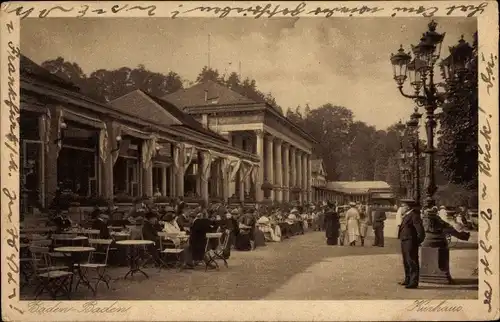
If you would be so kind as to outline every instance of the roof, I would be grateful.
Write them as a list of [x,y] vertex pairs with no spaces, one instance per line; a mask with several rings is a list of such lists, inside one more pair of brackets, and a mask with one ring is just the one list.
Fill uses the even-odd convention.
[[110,102],[111,105],[116,109],[126,113],[131,114],[143,120],[163,126],[183,126],[196,131],[202,134],[210,136],[219,140],[226,141],[226,139],[214,132],[205,128],[191,116],[183,112],[174,105],[159,98],[139,90],[135,90]]
[[332,181],[327,183],[327,187],[328,189],[345,193],[353,194],[362,193],[366,193],[372,190],[382,190],[391,189],[390,185],[383,181]]
[[41,66],[37,64],[27,57],[21,54],[20,57],[20,73],[25,76],[29,76],[49,84],[55,85],[62,88],[76,92],[80,92],[79,87],[72,83],[52,73],[48,70]]
[[207,81],[201,82],[187,89],[181,89],[173,93],[165,95],[165,96],[161,98],[183,109],[188,107],[205,106],[212,104],[221,105],[255,104],[261,103],[246,97],[229,88],[208,79]]
[[191,129],[225,142],[228,142],[228,140],[214,131],[206,128],[192,116],[186,113],[185,113],[176,106],[165,100],[147,93],[144,93],[159,105],[173,115],[182,122],[183,126],[185,126]]

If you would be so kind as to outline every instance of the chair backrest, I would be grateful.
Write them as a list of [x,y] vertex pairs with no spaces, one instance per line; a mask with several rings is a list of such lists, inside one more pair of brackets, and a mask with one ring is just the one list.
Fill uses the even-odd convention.
[[42,268],[50,266],[50,259],[48,254],[49,252],[49,248],[47,247],[35,246],[30,246],[29,249],[32,256],[33,261],[33,265],[35,272],[37,272]]
[[44,247],[48,247],[52,245],[53,241],[48,239],[41,239],[39,240],[35,240],[31,241],[31,245],[34,246]]
[[175,242],[169,238],[167,233],[163,232],[158,232],[158,234],[160,242],[160,251],[162,251],[167,248],[176,248]]
[[228,245],[230,238],[231,231],[228,229],[226,229],[223,233],[223,235],[221,236],[219,244],[221,249],[225,250],[228,246]]
[[98,239],[100,236],[100,231],[95,229],[86,229],[88,230],[84,230],[83,233],[86,234],[89,239]]
[[[110,247],[113,241],[112,239],[89,239],[89,245],[94,248],[95,248],[95,251],[91,252],[89,255],[89,263],[96,263],[103,264],[107,265],[109,254]],[[101,257],[104,259],[100,261],[98,259],[95,258]]]

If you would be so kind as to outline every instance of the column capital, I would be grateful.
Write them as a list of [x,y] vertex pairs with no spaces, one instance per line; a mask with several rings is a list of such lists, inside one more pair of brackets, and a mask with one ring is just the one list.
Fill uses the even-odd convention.
[[276,145],[281,147],[284,141],[283,140],[278,138],[274,138],[274,142]]
[[267,133],[266,132],[265,137],[268,141],[269,143],[269,141],[274,142],[277,138],[272,135],[272,134]]
[[265,133],[263,130],[257,129],[259,130],[255,130],[255,133],[257,137],[262,139],[263,137],[264,139]]

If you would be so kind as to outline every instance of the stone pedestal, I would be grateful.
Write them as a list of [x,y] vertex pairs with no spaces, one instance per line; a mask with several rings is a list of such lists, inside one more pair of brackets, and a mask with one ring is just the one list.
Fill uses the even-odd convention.
[[449,249],[446,247],[441,247],[437,248],[431,247],[421,247],[420,263],[421,261],[420,270],[420,282],[426,283],[443,284],[451,284],[452,280],[451,275],[449,269]]

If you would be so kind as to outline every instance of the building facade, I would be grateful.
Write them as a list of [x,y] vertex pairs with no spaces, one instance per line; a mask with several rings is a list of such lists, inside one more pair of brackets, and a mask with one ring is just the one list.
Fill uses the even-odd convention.
[[264,200],[264,194],[261,188],[263,183],[268,182],[273,186],[270,196],[271,200],[281,202],[297,201],[302,202],[309,202],[313,200],[312,192],[312,146],[315,142],[312,137],[282,115],[280,111],[266,103],[254,101],[235,92],[228,88],[211,81],[206,81],[189,88],[167,95],[164,99],[181,108],[185,112],[190,114],[206,128],[218,133],[229,141],[231,146],[256,155],[259,159],[258,164],[251,165],[245,164],[240,165],[243,169],[235,181],[230,183],[229,190],[232,198],[259,202]]
[[396,200],[391,187],[386,182],[380,181],[332,181],[327,183],[327,188],[339,195],[339,202],[346,204],[349,202],[359,202],[363,204],[393,205]]
[[230,144],[226,138],[204,127],[189,115],[182,112],[172,104],[137,90],[108,104],[100,102],[82,94],[76,86],[55,76],[26,57],[21,55],[21,79],[20,144],[22,205],[34,204],[38,207],[48,206],[58,192],[68,190],[83,198],[100,197],[114,199],[121,194],[129,198],[161,196],[175,197],[180,196],[197,198],[207,202],[212,199],[221,201],[230,198],[229,187],[237,175],[244,177],[250,175],[247,170],[259,165],[260,159],[255,153]]

